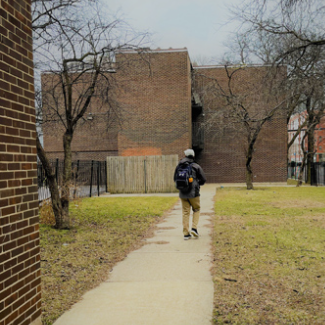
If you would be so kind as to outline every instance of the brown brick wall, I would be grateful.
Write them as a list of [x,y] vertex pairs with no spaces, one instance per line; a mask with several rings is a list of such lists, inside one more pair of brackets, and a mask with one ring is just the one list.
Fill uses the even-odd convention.
[[117,99],[121,109],[123,126],[118,138],[118,151],[120,156],[145,155],[159,155],[178,154],[181,158],[185,149],[191,146],[191,67],[188,52],[184,50],[150,51],[141,55],[133,51],[117,54],[118,67],[117,78],[119,89]]
[[30,324],[34,321],[40,322],[41,302],[39,239],[38,198],[35,137],[36,138],[34,99],[33,64],[30,0],[13,0],[7,1],[1,0],[0,5],[0,136],[0,279],[0,325],[18,324]]
[[[205,144],[204,149],[197,158],[205,171],[209,182],[223,182],[227,183],[238,182],[245,182],[245,134],[240,130],[240,126],[228,118],[223,117],[230,113],[224,101],[216,95],[215,80],[217,80],[222,89],[226,91],[228,79],[224,67],[198,68],[194,71],[195,89],[201,96],[204,108],[206,125],[205,134]],[[287,143],[286,118],[281,109],[275,117],[264,125],[256,143],[252,164],[254,178],[254,182],[286,182]],[[268,82],[264,79],[269,71],[268,67],[251,66],[240,72],[234,82],[234,93],[239,96],[243,94],[248,94],[246,103],[255,118],[265,117],[265,112],[276,105],[275,94],[270,95],[268,91]],[[271,78],[272,82],[279,84],[285,75],[285,68],[280,68],[275,79]]]
[[[108,156],[120,155],[124,156],[145,155],[178,154],[183,157],[183,150],[191,146],[191,85],[190,62],[187,49],[150,52],[140,55],[136,52],[128,51],[118,54],[116,58],[117,64],[117,72],[114,76],[114,89],[109,96],[114,104],[109,105],[98,101],[98,97],[93,98],[89,109],[85,117],[75,131],[72,143],[73,159],[90,160],[104,160]],[[44,147],[50,158],[63,158],[63,142],[62,137],[64,131],[57,119],[51,122],[51,112],[45,113],[47,122],[43,125],[44,141]],[[50,89],[55,77],[50,75],[42,75],[43,89]],[[89,111],[92,113],[92,120],[87,119]],[[107,117],[107,112],[111,113]]]

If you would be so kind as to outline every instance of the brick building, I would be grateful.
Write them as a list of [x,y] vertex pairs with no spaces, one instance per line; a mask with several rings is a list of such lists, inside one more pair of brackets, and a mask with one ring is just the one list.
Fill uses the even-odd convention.
[[323,118],[320,124],[316,126],[315,135],[315,148],[316,152],[314,158],[314,162],[325,162],[325,119]]
[[[228,67],[228,75],[224,66],[201,66],[194,68],[194,91],[200,95],[204,112],[204,118],[198,116],[197,120],[203,125],[204,133],[204,146],[199,153],[198,161],[206,172],[210,182],[245,182],[245,162],[247,143],[247,133],[242,122],[237,118],[232,116],[232,106],[227,104],[225,97],[229,95],[229,75],[234,73],[231,79],[231,90],[238,101],[238,105],[243,102],[251,119],[263,120],[273,108],[280,106],[273,117],[265,123],[258,137],[255,147],[252,163],[254,182],[286,182],[286,160],[287,136],[286,119],[284,109],[280,103],[283,99],[283,93],[279,92],[280,86],[286,75],[286,67],[280,67],[275,70],[267,66],[251,66],[243,68],[233,67]],[[271,82],[275,91],[270,91]],[[256,123],[250,125],[256,128]]]
[[[111,95],[118,104],[118,113],[112,120],[109,129],[103,115],[112,108],[100,106],[96,97],[81,127],[76,130],[72,144],[73,159],[104,159],[108,156],[159,155],[177,154],[182,158],[184,149],[192,146],[196,152],[198,162],[202,165],[207,174],[209,182],[245,182],[245,155],[242,142],[243,136],[237,129],[215,118],[224,110],[226,105],[211,91],[211,79],[221,80],[221,84],[225,84],[225,68],[220,66],[193,68],[187,49],[174,49],[164,50],[158,49],[141,52],[130,50],[119,52],[116,56],[116,72],[114,76],[117,85],[112,91]],[[254,182],[286,182],[286,155],[287,135],[286,120],[283,114],[279,113],[265,124],[257,143],[253,162]],[[58,134],[58,126],[53,122],[51,127],[44,125],[44,146],[50,158],[61,158],[63,154],[62,134]],[[252,67],[245,68],[236,81],[237,91],[242,92],[243,84],[248,85],[253,89],[262,86],[268,67]],[[274,105],[271,99],[261,96],[254,103],[256,112],[262,112]],[[285,77],[285,68],[281,68],[276,82]],[[261,94],[268,92],[265,87]],[[212,119],[218,122],[211,123]]]
[[118,155],[122,156],[145,155],[160,155],[177,154],[182,157],[184,148],[191,147],[192,143],[191,106],[191,63],[186,49],[179,50],[162,50],[149,52],[144,60],[136,51],[128,51],[118,54],[116,60],[122,69],[117,72],[119,91],[116,97],[122,113],[121,120],[123,124],[118,134]]
[[0,324],[5,325],[15,324],[19,325],[40,324],[41,304],[41,293],[38,204],[36,141],[33,66],[31,16],[31,0],[1,0],[0,5],[0,142],[0,252]]
[[[316,125],[314,136],[315,142],[315,153],[313,158],[314,162],[325,162],[325,118],[322,118],[320,124]],[[304,128],[299,134],[292,145],[290,146],[288,156],[289,162],[301,163],[303,159],[303,153],[301,147],[301,143],[305,133]],[[288,126],[288,142],[292,139],[296,131],[305,121],[307,114],[305,110],[304,112],[298,113],[291,116]],[[308,144],[308,138],[306,137],[304,146],[307,151]]]

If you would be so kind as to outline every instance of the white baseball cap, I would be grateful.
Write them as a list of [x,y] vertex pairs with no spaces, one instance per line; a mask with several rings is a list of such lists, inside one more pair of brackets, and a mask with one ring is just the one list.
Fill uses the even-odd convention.
[[184,153],[186,157],[191,156],[193,156],[194,158],[195,154],[193,149],[188,149],[184,151]]

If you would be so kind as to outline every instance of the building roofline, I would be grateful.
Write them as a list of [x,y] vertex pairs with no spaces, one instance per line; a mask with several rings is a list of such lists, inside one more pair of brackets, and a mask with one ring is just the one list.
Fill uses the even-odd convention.
[[117,51],[117,53],[140,53],[144,52],[153,53],[158,53],[165,52],[163,53],[170,52],[187,52],[188,54],[188,50],[185,46],[184,48],[175,48],[163,49],[159,48],[155,49],[146,48],[132,49],[122,49]]
[[[239,65],[230,65],[226,67],[231,68],[237,68],[254,67],[272,67],[275,65],[269,64],[249,64],[243,65],[237,64]],[[222,64],[218,65],[207,65],[197,66],[193,66],[193,69],[206,69],[221,68],[225,68],[225,65],[221,65]],[[283,66],[287,66],[285,65],[280,65]]]
[[192,69],[192,64],[190,56],[187,48],[186,47],[182,48],[175,48],[163,49],[159,48],[159,47],[155,49],[150,49],[148,46],[147,48],[131,49],[123,49],[116,51],[117,55],[118,53],[123,54],[139,54],[143,53],[145,56],[146,52],[147,54],[160,53],[175,53],[179,52],[180,53],[182,52],[187,54],[188,59],[190,63],[191,68],[189,69]]

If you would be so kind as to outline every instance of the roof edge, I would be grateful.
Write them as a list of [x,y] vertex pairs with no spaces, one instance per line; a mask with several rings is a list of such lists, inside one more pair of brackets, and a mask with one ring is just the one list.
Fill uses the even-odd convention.
[[[274,67],[274,65],[270,64],[249,64],[243,65],[237,64],[239,65],[229,65],[226,67],[231,68],[237,68],[254,67]],[[204,69],[221,68],[225,68],[225,65],[203,65],[201,66],[193,66],[193,69]],[[284,65],[280,65],[283,66],[287,66],[285,63]]]
[[165,52],[163,53],[170,52],[187,52],[188,54],[188,50],[185,46],[185,48],[179,48],[173,49],[175,48],[163,49],[158,48],[156,49],[145,48],[133,49],[122,49],[117,51],[117,53],[146,53],[144,52],[153,53],[158,53]]

